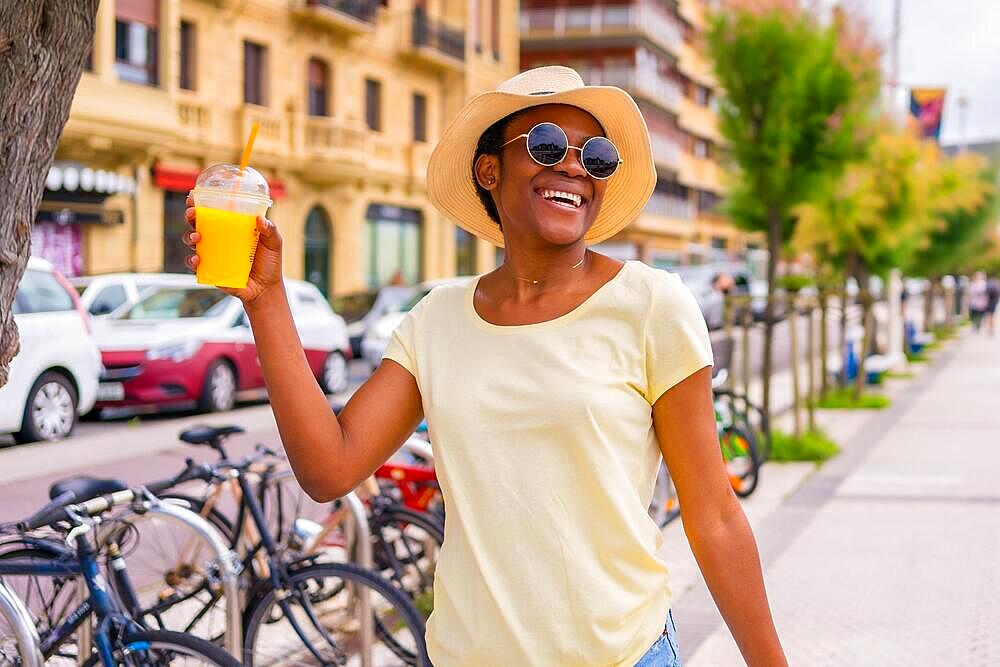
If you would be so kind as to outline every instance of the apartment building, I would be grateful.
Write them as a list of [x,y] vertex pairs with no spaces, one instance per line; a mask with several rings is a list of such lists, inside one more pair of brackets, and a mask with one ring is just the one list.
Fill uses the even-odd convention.
[[629,91],[636,100],[649,126],[659,182],[642,216],[602,247],[606,252],[621,258],[635,258],[660,267],[703,262],[721,256],[742,254],[749,244],[745,236],[725,221],[716,210],[725,187],[718,159],[721,141],[713,108],[716,85],[701,42],[707,0],[523,0],[521,10],[521,69],[550,64],[565,64],[579,71],[588,84],[619,86]]
[[472,238],[438,213],[426,198],[426,162],[445,125],[469,96],[492,87],[518,70],[517,3],[510,0],[101,0],[93,48],[56,155],[33,233],[33,249],[70,275],[128,271],[183,271],[184,199],[200,170],[213,163],[237,161],[252,123],[261,123],[251,163],[269,179],[274,205],[270,214],[284,235],[286,275],[310,280],[331,296],[372,288],[398,278],[409,281],[488,270],[494,263],[493,247]]

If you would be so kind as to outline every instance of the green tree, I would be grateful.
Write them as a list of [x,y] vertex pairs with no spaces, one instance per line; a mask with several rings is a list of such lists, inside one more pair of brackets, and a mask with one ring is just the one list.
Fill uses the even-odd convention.
[[823,181],[839,171],[852,152],[855,137],[857,101],[864,91],[852,69],[857,64],[838,48],[840,34],[836,24],[823,26],[813,17],[798,10],[794,3],[785,2],[762,8],[737,8],[712,15],[706,35],[708,49],[722,94],[719,103],[720,128],[735,170],[726,206],[731,219],[743,229],[766,232],[768,248],[768,303],[765,311],[764,378],[763,410],[770,413],[770,378],[772,366],[774,307],[777,267],[783,245],[790,237],[795,226],[794,207],[807,200]]

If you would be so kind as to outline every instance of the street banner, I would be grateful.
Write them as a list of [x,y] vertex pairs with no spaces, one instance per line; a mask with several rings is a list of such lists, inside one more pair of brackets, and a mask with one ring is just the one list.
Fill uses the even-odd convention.
[[911,120],[922,138],[932,138],[939,142],[940,129],[946,89],[942,88],[912,88],[910,99],[910,108]]

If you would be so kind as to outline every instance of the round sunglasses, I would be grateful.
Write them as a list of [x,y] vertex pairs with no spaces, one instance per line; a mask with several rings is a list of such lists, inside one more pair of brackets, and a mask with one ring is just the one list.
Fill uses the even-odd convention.
[[532,127],[527,134],[521,134],[502,144],[502,148],[525,137],[528,154],[535,162],[543,166],[551,167],[564,161],[570,148],[581,152],[581,162],[588,174],[594,179],[603,180],[610,178],[617,170],[622,161],[617,148],[610,140],[602,136],[591,137],[580,147],[569,145],[568,137],[561,127],[551,122],[542,122]]

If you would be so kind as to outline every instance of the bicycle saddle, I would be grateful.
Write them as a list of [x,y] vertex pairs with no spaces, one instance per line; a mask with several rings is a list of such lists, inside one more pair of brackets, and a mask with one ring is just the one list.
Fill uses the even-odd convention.
[[72,502],[79,503],[104,495],[125,490],[129,488],[125,482],[115,479],[102,479],[86,476],[78,476],[61,480],[52,484],[49,489],[49,499],[54,499],[68,491],[73,492],[75,496]]
[[179,438],[184,442],[195,445],[210,444],[226,436],[237,433],[243,433],[244,429],[238,426],[231,425],[219,427],[200,426],[185,430],[180,434]]

